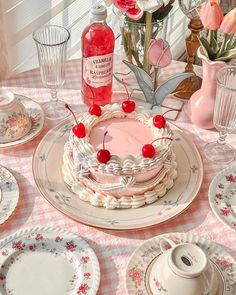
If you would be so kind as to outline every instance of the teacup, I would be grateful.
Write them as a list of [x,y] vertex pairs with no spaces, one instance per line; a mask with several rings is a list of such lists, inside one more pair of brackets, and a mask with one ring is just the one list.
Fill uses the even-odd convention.
[[[163,254],[158,257],[150,271],[149,284],[152,294],[157,295],[175,295],[179,294],[184,295],[216,295],[219,283],[217,279],[217,275],[214,267],[210,260],[209,261],[203,250],[195,244],[187,243],[176,244],[171,240],[164,238],[160,242],[160,248]],[[168,243],[169,249],[165,247]]]
[[24,106],[20,101],[20,100],[16,98],[14,94],[8,90],[4,89],[0,89],[0,143],[6,143],[14,141],[19,139],[26,135],[29,131],[31,127],[31,120]]

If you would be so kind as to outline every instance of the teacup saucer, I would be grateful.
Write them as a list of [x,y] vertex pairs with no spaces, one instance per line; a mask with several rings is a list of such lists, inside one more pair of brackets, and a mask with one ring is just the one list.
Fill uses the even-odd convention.
[[[224,277],[221,271],[218,266],[213,261],[212,263],[214,267],[217,279],[218,284],[217,293],[214,295],[223,295],[225,290],[225,282]],[[147,294],[151,295],[153,294],[151,290],[150,283],[150,273],[152,268],[154,264],[158,263],[158,259],[159,261],[162,254],[160,254],[151,262],[147,268],[146,272],[145,281],[146,288],[147,292]],[[161,286],[159,286],[157,287],[161,288]],[[212,293],[208,294],[211,295],[211,294]]]
[[16,179],[15,178],[11,173],[11,172],[4,167],[0,165],[0,225],[4,223],[10,216],[13,212],[18,202],[19,195],[19,191]]
[[21,95],[15,94],[16,97],[22,102],[26,109],[31,119],[32,123],[32,125],[30,131],[23,137],[15,141],[6,143],[0,143],[0,148],[8,148],[14,146],[20,145],[30,141],[31,140],[37,136],[42,131],[44,123],[44,113],[42,108],[38,103],[31,99],[27,97]]
[[[126,288],[129,295],[137,294],[142,295],[151,295],[150,290],[147,283],[148,273],[151,264],[161,255],[161,251],[159,247],[160,240],[164,237],[173,240],[177,244],[184,242],[185,243],[192,243],[197,245],[204,250],[208,257],[216,266],[220,284],[219,286],[217,295],[236,295],[236,262],[234,259],[226,250],[210,240],[206,240],[200,236],[189,233],[188,234],[182,233],[172,233],[170,234],[166,234],[155,237],[143,243],[140,247],[135,250],[128,263],[126,271]],[[222,288],[226,290],[222,294]]]

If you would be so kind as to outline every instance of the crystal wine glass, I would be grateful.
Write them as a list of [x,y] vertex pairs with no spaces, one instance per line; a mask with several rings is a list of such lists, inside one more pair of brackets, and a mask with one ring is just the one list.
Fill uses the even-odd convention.
[[206,157],[210,160],[227,164],[231,162],[235,159],[236,153],[235,149],[230,145],[225,142],[226,137],[227,135],[236,131],[236,66],[227,66],[217,71],[217,87],[215,104],[214,111],[213,122],[215,127],[219,132],[219,137],[218,141],[209,143],[205,146],[204,150]]
[[33,33],[33,38],[36,44],[41,76],[42,81],[45,87],[49,88],[51,93],[51,100],[43,104],[44,109],[46,114],[46,117],[52,120],[57,119],[62,119],[68,116],[69,112],[64,108],[64,102],[58,100],[57,94],[57,90],[64,84],[65,78],[65,69],[67,54],[67,44],[70,37],[69,31],[65,28],[60,26],[52,25],[48,25],[40,28]]

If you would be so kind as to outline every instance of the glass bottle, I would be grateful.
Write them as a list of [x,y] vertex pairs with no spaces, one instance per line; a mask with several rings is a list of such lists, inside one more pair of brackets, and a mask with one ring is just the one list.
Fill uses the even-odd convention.
[[89,106],[95,103],[99,105],[104,105],[111,102],[112,94],[113,59],[114,46],[115,42],[114,34],[111,28],[106,24],[107,10],[105,6],[100,5],[96,7],[92,8],[92,23],[83,30],[82,37],[82,99]]

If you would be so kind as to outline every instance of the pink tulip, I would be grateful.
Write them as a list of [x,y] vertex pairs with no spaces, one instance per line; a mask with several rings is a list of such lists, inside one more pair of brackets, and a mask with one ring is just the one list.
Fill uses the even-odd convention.
[[157,68],[162,68],[166,67],[170,64],[172,59],[170,49],[169,43],[161,39],[156,39],[158,40],[151,40],[147,53],[147,58],[150,65],[152,65]]
[[218,2],[218,0],[211,0],[207,3],[205,3],[201,6],[200,13],[199,11],[200,18],[205,29],[212,30],[217,30],[220,26],[222,22],[224,16],[220,6]]
[[226,14],[222,22],[220,27],[221,31],[225,33],[226,34],[235,34],[236,32],[236,8],[235,8],[231,10],[231,11]]
[[123,11],[126,11],[135,7],[136,3],[136,0],[113,0],[113,4],[119,9]]

